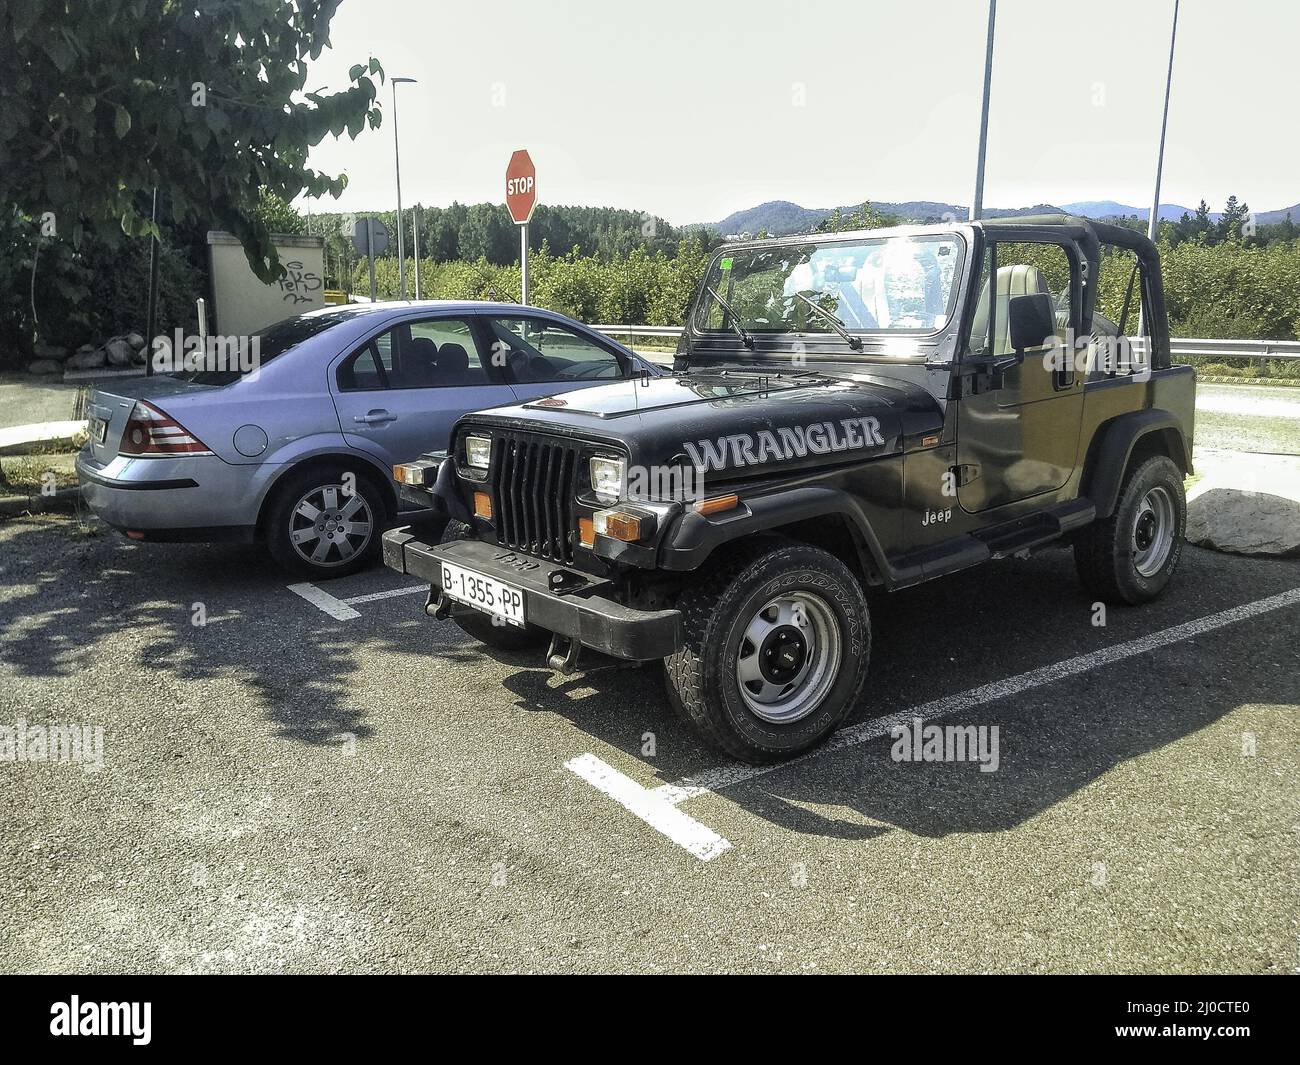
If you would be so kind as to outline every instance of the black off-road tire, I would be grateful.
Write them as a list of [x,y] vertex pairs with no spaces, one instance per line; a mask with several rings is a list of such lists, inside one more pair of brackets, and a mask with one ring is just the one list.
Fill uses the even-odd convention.
[[[664,660],[668,696],[675,710],[706,742],[735,758],[755,765],[787,760],[816,745],[835,730],[855,707],[865,682],[871,643],[869,612],[861,585],[846,565],[822,549],[776,536],[764,536],[732,549],[700,583],[684,592],[677,603],[683,614],[685,641],[683,648]],[[838,670],[823,696],[806,715],[788,723],[773,723],[753,712],[742,696],[737,669],[747,625],[766,602],[792,592],[811,593],[820,598],[837,624],[841,650]]]
[[[319,580],[346,576],[372,565],[379,557],[382,547],[382,536],[390,521],[388,502],[382,487],[363,470],[341,464],[309,467],[290,472],[274,490],[262,516],[261,532],[270,555],[284,570]],[[324,564],[315,564],[301,554],[291,540],[291,524],[311,525],[305,517],[294,520],[294,512],[307,494],[328,487],[334,488],[340,507],[347,507],[351,500],[345,488],[350,485],[370,516],[370,534],[364,545],[356,544],[350,557],[342,559],[337,545],[329,550]]]
[[[545,646],[549,640],[550,633],[534,625],[527,625],[523,628],[505,624],[494,624],[490,616],[468,607],[453,606],[452,620],[466,634],[495,649],[511,652],[530,650]],[[472,531],[468,525],[452,518],[447,522],[440,539],[441,544],[472,538]]]
[[[1182,471],[1172,459],[1163,455],[1155,455],[1136,464],[1128,470],[1114,511],[1110,517],[1095,522],[1078,533],[1074,543],[1074,557],[1079,578],[1085,589],[1103,602],[1134,605],[1152,601],[1160,595],[1175,572],[1182,553],[1186,523],[1186,502]],[[1137,525],[1144,500],[1152,490],[1163,488],[1173,503],[1173,540],[1166,559],[1157,571],[1148,575],[1141,574],[1135,564]]]

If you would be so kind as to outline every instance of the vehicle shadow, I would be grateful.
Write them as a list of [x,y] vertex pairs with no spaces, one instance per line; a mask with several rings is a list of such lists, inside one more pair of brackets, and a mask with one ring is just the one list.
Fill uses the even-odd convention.
[[[849,839],[869,839],[896,828],[921,836],[1003,831],[1022,823],[1096,780],[1113,767],[1192,735],[1244,704],[1300,704],[1300,670],[1250,669],[1251,647],[1230,629],[982,704],[935,723],[998,727],[998,768],[982,773],[978,762],[897,761],[890,755],[896,741],[888,734],[763,771],[716,790],[729,801],[791,831]],[[872,595],[873,648],[865,698],[848,724],[862,723],[1106,647],[1300,585],[1300,567],[1293,562],[1235,560],[1189,547],[1178,582],[1162,600],[1142,608],[1111,608],[1106,626],[1095,625],[1096,606],[1077,584],[1068,552],[1054,551],[1020,563],[997,563],[896,594]],[[738,764],[702,746],[670,710],[658,664],[637,668],[604,668],[555,681],[545,669],[521,669],[504,681],[521,708],[562,715],[596,739],[633,757],[664,784]],[[1225,567],[1255,566],[1258,587],[1246,593],[1222,579]],[[1219,679],[1240,664],[1232,679],[1208,684],[1201,674],[1207,647],[1213,649]],[[1283,630],[1266,623],[1284,655],[1296,659]],[[843,808],[850,816],[830,816],[810,807]],[[1157,683],[1153,683],[1152,655],[1162,656]],[[653,755],[645,754],[645,736],[654,735]]]
[[[137,672],[123,684],[122,698],[130,698],[140,676],[156,678],[160,691],[174,682],[210,685],[212,700],[246,688],[250,704],[259,706],[280,737],[311,745],[339,745],[371,737],[376,730],[369,708],[358,706],[352,683],[364,653],[428,651],[419,630],[401,626],[359,630],[360,622],[334,623],[285,591],[290,581],[257,546],[165,544],[137,545],[97,525],[49,517],[25,520],[5,530],[0,576],[0,655],[19,675],[69,682],[69,692],[80,700],[87,648],[120,648],[121,662]],[[470,648],[444,648],[443,657],[473,657]]]

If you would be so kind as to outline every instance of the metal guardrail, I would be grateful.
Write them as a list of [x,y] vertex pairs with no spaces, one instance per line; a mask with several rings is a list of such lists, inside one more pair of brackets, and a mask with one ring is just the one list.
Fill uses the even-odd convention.
[[[1171,338],[1171,354],[1175,357],[1205,357],[1257,359],[1261,358],[1300,359],[1300,341],[1216,339],[1210,338],[1176,338]],[[683,331],[682,326],[594,325],[593,329],[613,337],[662,337],[678,339]],[[1140,352],[1144,346],[1144,338],[1130,338],[1131,345]]]

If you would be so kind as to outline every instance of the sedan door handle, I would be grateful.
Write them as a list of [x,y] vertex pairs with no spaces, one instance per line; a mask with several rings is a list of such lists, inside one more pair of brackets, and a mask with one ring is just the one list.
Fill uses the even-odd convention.
[[374,425],[397,421],[397,416],[386,410],[382,409],[376,409],[368,412],[367,414],[354,416],[354,422],[361,424]]

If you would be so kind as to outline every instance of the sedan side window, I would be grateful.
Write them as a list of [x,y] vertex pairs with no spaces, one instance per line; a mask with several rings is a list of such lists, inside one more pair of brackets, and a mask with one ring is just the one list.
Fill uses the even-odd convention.
[[344,360],[337,372],[338,387],[340,392],[351,392],[381,390],[387,388],[386,369],[376,342],[371,341]]
[[497,318],[488,320],[491,340],[493,362],[505,367],[512,383],[521,384],[608,380],[622,378],[627,372],[614,352],[567,328],[543,319],[525,318]]
[[383,389],[408,389],[483,385],[493,383],[467,319],[438,318],[399,324],[376,337],[346,359],[337,372],[338,389],[343,392]]

